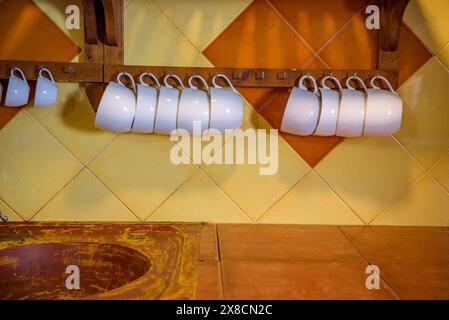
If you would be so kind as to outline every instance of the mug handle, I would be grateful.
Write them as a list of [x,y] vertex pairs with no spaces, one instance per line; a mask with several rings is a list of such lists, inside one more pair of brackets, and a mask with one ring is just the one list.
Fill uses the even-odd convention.
[[188,79],[189,87],[193,89],[198,89],[198,87],[193,84],[192,81],[193,79],[197,79],[201,81],[206,89],[209,91],[209,87],[205,79],[202,77],[198,75],[193,75]]
[[44,67],[39,70],[39,77],[44,77],[43,74],[44,72],[47,73],[47,74],[52,82],[53,82],[54,85],[55,83],[55,82],[52,74],[49,69],[48,69]]
[[228,86],[232,89],[233,92],[240,95],[238,91],[235,88],[230,80],[226,75],[222,74],[217,74],[212,78],[212,82],[215,88],[222,88],[222,86],[218,85],[216,81],[219,78],[223,79],[227,82]]
[[158,87],[160,87],[160,83],[156,76],[153,74],[149,72],[145,72],[141,74],[139,80],[141,85],[150,86],[145,82],[144,82],[143,78],[146,76],[150,78],[155,82]]
[[23,71],[18,67],[13,67],[11,70],[11,76],[17,77],[16,76],[14,73],[15,71],[19,72],[19,73],[21,76],[23,81],[26,81],[26,78]]
[[326,81],[329,80],[333,80],[337,85],[337,86],[341,93],[342,91],[343,90],[340,82],[337,78],[332,75],[328,76],[327,76],[323,78],[322,78],[321,82],[321,86],[326,89],[331,89],[330,87],[326,85]]
[[317,89],[317,84],[315,78],[309,75],[305,75],[301,77],[298,84],[299,84],[299,88],[304,90],[308,90],[308,88],[304,85],[304,81],[307,79],[308,79],[312,82],[313,86],[313,91],[311,91],[315,94],[317,93],[318,87]]
[[365,91],[366,92],[367,92],[367,88],[364,82],[361,78],[356,75],[355,75],[348,77],[346,81],[346,87],[350,90],[356,90],[356,88],[350,85],[351,80],[357,80],[361,85]]
[[391,92],[396,95],[398,95],[392,87],[389,81],[385,77],[378,75],[372,78],[370,83],[371,83],[372,88],[377,89],[382,89],[375,84],[375,80],[382,80],[387,86],[390,91]]
[[126,72],[120,72],[117,76],[117,82],[122,85],[125,86],[125,84],[121,82],[120,78],[123,76],[128,77],[130,79],[133,89],[134,93],[136,91],[135,82],[131,74],[130,74]]
[[165,76],[163,81],[166,87],[173,88],[173,86],[168,83],[168,79],[173,78],[177,80],[183,89],[184,87],[184,85],[182,81],[177,75],[173,74],[169,74]]

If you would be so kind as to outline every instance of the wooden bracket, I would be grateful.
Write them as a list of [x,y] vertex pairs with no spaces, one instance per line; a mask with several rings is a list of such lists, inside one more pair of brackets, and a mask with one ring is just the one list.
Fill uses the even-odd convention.
[[397,51],[403,16],[409,0],[381,0],[381,28],[379,33],[378,68],[383,69],[398,70],[398,55]]

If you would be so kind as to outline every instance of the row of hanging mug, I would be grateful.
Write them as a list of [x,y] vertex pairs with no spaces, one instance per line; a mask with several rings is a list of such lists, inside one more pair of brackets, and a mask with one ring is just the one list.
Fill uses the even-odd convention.
[[[17,67],[13,67],[11,70],[10,76],[7,87],[5,101],[5,106],[12,107],[18,107],[27,105],[30,97],[30,87],[23,71]],[[52,74],[49,69],[43,67],[40,68],[35,90],[34,101],[34,107],[46,107],[55,103],[57,99],[58,89]],[[3,89],[0,82],[0,100],[1,102]]]
[[[185,129],[191,134],[200,134],[209,129],[214,129],[222,132],[227,129],[235,129],[240,128],[243,118],[243,99],[227,77],[222,74],[217,74],[212,78],[213,87],[209,87],[205,79],[198,75],[192,75],[188,80],[187,89],[180,78],[174,74],[166,75],[161,86],[156,76],[149,72],[141,74],[137,86],[131,74],[122,72],[117,75],[116,82],[109,83],[100,101],[95,120],[95,126],[100,129],[118,132],[130,132],[169,134],[176,129]],[[230,88],[225,88],[217,84],[218,79],[224,80]],[[121,78],[128,78],[131,88],[127,87],[122,81]],[[144,81],[146,77],[155,82],[153,86]],[[169,80],[177,81],[180,88],[170,84]],[[202,83],[202,88],[195,86],[194,81]],[[198,132],[193,130],[196,122],[198,126]]]
[[[346,81],[346,88],[342,88],[338,79],[331,75],[324,77],[321,81],[320,89],[314,77],[306,75],[300,78],[298,86],[294,87],[289,97],[282,121],[281,130],[288,133],[304,136],[310,135],[327,136],[358,137],[363,135],[368,136],[385,136],[396,132],[401,126],[402,117],[403,101],[395,91],[387,79],[378,75],[371,79],[371,88],[367,88],[363,80],[355,75],[350,77]],[[357,90],[351,85],[351,81],[358,81],[364,92]],[[327,86],[326,81],[334,81],[339,90],[334,90]],[[389,90],[384,90],[376,85],[376,81],[383,81],[387,86]],[[313,85],[313,90],[309,91],[305,85],[305,80],[310,80]]]

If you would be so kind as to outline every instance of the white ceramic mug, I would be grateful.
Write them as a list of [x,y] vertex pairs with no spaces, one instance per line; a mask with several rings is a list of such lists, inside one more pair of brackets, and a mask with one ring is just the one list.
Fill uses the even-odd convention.
[[179,77],[173,74],[168,74],[170,75],[165,76],[164,81],[165,86],[162,86],[160,89],[158,101],[158,105],[156,113],[156,118],[155,122],[154,131],[156,133],[169,135],[173,130],[176,130],[177,122],[178,105],[179,105],[180,90],[174,87],[168,83],[168,79],[172,78],[178,81],[181,87],[184,88],[182,81]]
[[[403,106],[403,102],[397,93],[396,93],[387,79],[381,76],[376,76],[371,79],[371,87],[373,88],[368,89],[367,98],[367,105],[365,126],[364,131],[364,135],[369,136],[387,136],[399,130],[401,125]],[[386,83],[389,90],[383,90],[379,87],[375,85],[375,80],[381,80]]]
[[[28,103],[30,88],[23,72],[20,68],[14,67],[11,71],[11,75],[8,82],[8,86],[6,94],[5,103],[6,106],[14,107],[26,105]],[[15,72],[19,73],[20,77],[16,76]]]
[[[214,87],[210,88],[211,107],[210,122],[210,129],[214,129],[223,132],[227,129],[236,129],[241,127],[243,120],[243,100],[240,94],[234,87],[228,77],[222,74],[216,74],[212,80]],[[225,80],[230,88],[230,89],[224,88],[217,84],[217,79],[221,78]]]
[[[58,89],[55,83],[52,73],[46,68],[41,68],[39,71],[39,75],[37,80],[35,93],[34,106],[37,107],[44,107],[49,106],[55,103],[57,99]],[[45,72],[48,76],[48,78],[43,75]]]
[[131,132],[148,133],[153,133],[156,112],[157,106],[157,97],[158,93],[157,89],[148,85],[144,80],[144,76],[151,78],[155,83],[157,87],[160,87],[160,84],[157,78],[151,73],[147,72],[148,73],[142,73],[139,80],[140,82],[137,86],[137,93],[136,110]]
[[[210,104],[208,95],[209,87],[205,79],[198,75],[193,75],[188,79],[189,88],[185,88],[182,92],[180,98],[177,124],[177,128],[186,130],[191,134],[199,135],[209,129]],[[205,91],[192,84],[194,79],[199,80],[203,84]]]
[[366,107],[366,94],[351,86],[350,81],[354,80],[358,81],[364,90],[368,91],[362,79],[355,75],[347,78],[346,85],[347,89],[343,89],[342,92],[340,107],[338,119],[336,135],[344,137],[357,137],[361,136],[363,132]]
[[[319,99],[317,95],[317,86],[316,81],[312,76],[306,75],[299,79],[298,87],[293,88],[288,100],[284,113],[281,125],[281,130],[288,133],[305,136],[313,134],[316,128],[319,114]],[[308,79],[312,82],[314,87],[312,92],[308,90],[303,82]]]
[[[128,73],[122,72],[117,75],[116,82],[111,81],[106,88],[101,99],[96,115],[95,126],[100,129],[108,130],[116,132],[130,132],[135,114],[136,105],[135,84],[133,77]],[[126,85],[122,83],[120,79],[122,77],[126,77],[130,79],[133,89],[134,90],[129,89]]]
[[[340,105],[340,94],[342,91],[342,87],[338,79],[332,75],[324,77],[321,81],[320,95],[321,101],[321,107],[320,114],[317,127],[314,134],[320,136],[332,136],[336,134],[338,116]],[[327,86],[326,81],[331,79],[338,87],[339,91],[333,90]]]

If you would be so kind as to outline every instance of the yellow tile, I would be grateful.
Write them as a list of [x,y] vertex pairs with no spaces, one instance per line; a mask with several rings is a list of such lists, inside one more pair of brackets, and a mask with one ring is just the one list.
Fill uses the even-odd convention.
[[46,108],[39,108],[29,107],[28,111],[48,130],[78,158],[81,162],[85,164],[111,141],[115,137],[114,133],[96,129],[94,125],[95,121],[95,115],[83,88],[76,83],[58,83],[58,99],[56,104]]
[[65,187],[44,207],[33,217],[32,221],[139,221],[135,215],[116,197],[96,178],[86,169],[84,169]]
[[23,221],[23,219],[11,208],[3,201],[0,198],[0,213],[8,217],[8,221]]
[[[33,0],[52,21],[83,51],[84,45],[84,34],[83,11],[83,0],[60,0],[56,1],[50,0]],[[66,13],[66,8],[70,5],[76,5],[80,10],[80,29],[66,29],[66,21],[68,16]],[[83,61],[83,55],[79,55],[73,59],[72,62],[78,62]]]
[[449,2],[446,0],[411,0],[404,15],[404,20],[407,24],[428,47],[435,53],[449,42],[449,21],[447,18],[447,12],[449,12]]
[[404,84],[400,87],[399,92],[404,101],[404,110],[401,130],[394,134],[397,139],[427,168],[434,164],[449,148],[449,127],[448,123],[449,115],[449,109],[446,104],[449,100],[449,90],[445,90],[449,85],[449,74],[442,64],[434,57],[420,69]]
[[253,1],[251,0],[193,0],[189,1],[181,0],[152,0],[164,13],[190,40],[201,51],[205,48]]
[[322,181],[315,173],[311,171],[267,212],[258,222],[263,223],[288,224],[322,224],[353,225],[364,224]]
[[251,222],[249,218],[199,169],[195,174],[186,181],[180,188],[149,217],[147,221],[175,221],[190,222],[207,221],[213,223],[246,223]]
[[124,59],[126,64],[143,65],[160,65],[183,66],[192,66],[199,61],[198,50],[186,39],[151,1],[141,0],[133,0],[125,9],[124,35],[125,43],[125,48]]
[[376,219],[373,224],[378,225],[405,225],[428,226],[449,226],[449,195],[427,175],[421,180],[408,192],[399,199]]
[[213,64],[200,52],[198,52],[193,61],[194,61],[192,65],[194,66],[201,67],[213,67]]
[[[169,141],[167,136],[148,134],[124,134],[119,136],[97,157],[91,162],[88,166],[94,174],[142,220],[143,220],[190,176],[197,167],[191,164],[173,165],[170,159],[170,153],[174,145]],[[182,155],[183,159],[187,159],[185,155]]]
[[27,111],[23,110],[0,131],[0,166],[1,170],[0,181],[0,197],[5,201],[19,214],[27,220],[66,184],[81,168],[81,163],[74,158],[72,154],[68,151],[35,120],[29,115]]
[[389,204],[400,195],[401,191],[413,184],[424,172],[392,137],[376,137],[368,138],[347,138],[315,167],[316,171],[330,186],[355,212],[365,223],[369,223],[375,217]]
[[[254,164],[249,164],[246,160],[244,164],[214,164],[200,166],[204,171],[232,199],[249,216],[255,221],[263,214],[283,195],[311,169],[290,147],[280,136],[278,139],[278,151],[277,155],[278,163],[278,171],[273,175],[261,175],[260,169],[268,166],[262,164],[258,161]],[[253,128],[270,129],[269,124],[259,115],[257,114],[244,124],[244,128]],[[235,153],[235,139],[229,139],[225,144],[222,154],[226,154],[227,147]],[[256,153],[257,145],[248,145],[245,141],[245,152]]]
[[439,161],[437,165],[431,169],[430,174],[435,178],[449,191],[449,154],[448,154],[440,161]]
[[449,68],[449,44],[447,44],[438,54],[437,56],[442,62],[446,67],[447,68]]

